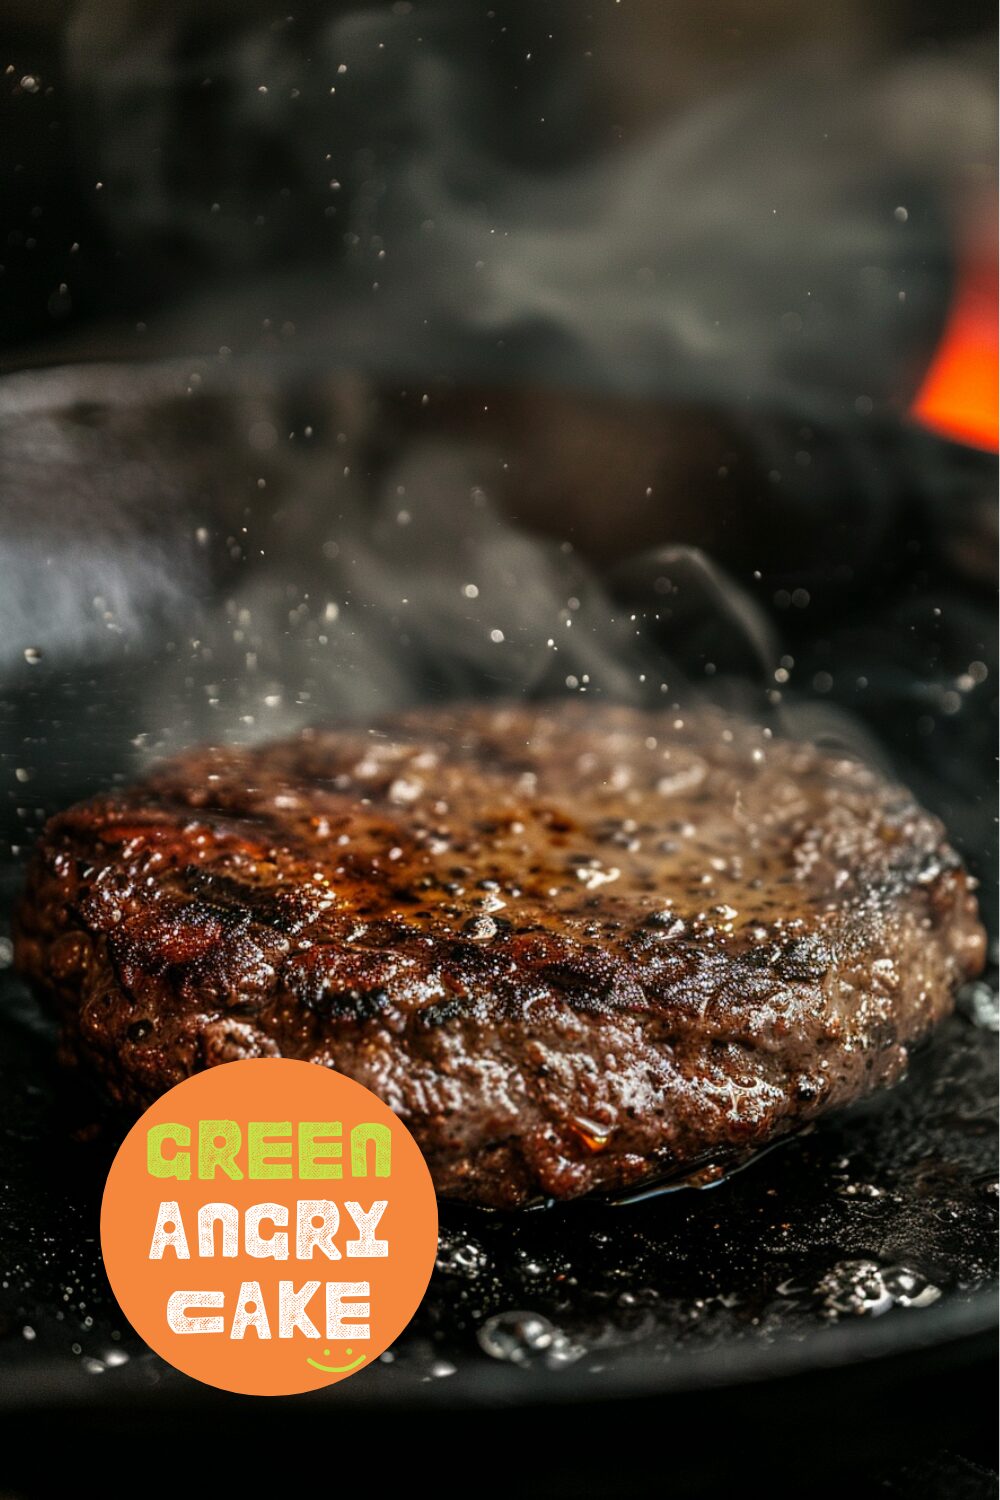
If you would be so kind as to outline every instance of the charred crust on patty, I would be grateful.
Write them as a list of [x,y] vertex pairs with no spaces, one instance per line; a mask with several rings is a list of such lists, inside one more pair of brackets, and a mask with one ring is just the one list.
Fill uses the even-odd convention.
[[111,1099],[136,1112],[190,1072],[242,1057],[294,1056],[339,1069],[374,1090],[415,1132],[441,1194],[501,1208],[607,1191],[738,1161],[790,1130],[903,1075],[910,1051],[950,1010],[955,986],[982,968],[985,942],[970,881],[939,823],[900,789],[857,761],[708,710],[679,715],[573,702],[532,707],[453,707],[407,712],[370,729],[313,730],[270,746],[191,750],[131,787],[76,805],[50,821],[33,856],[16,924],[16,962],[59,1009],[64,1053],[97,1074]]

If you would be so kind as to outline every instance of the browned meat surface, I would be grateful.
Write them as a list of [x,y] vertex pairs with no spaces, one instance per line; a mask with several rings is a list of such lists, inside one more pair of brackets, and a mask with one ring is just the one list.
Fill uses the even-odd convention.
[[410,713],[370,730],[315,731],[265,748],[194,750],[131,789],[95,798],[52,819],[34,856],[18,921],[17,962],[59,1005],[67,1052],[97,1071],[111,1097],[136,1111],[190,1072],[234,1058],[285,1055],[335,1067],[376,1091],[414,1130],[441,1194],[498,1207],[624,1187],[653,1177],[715,1171],[826,1110],[900,1077],[911,1046],[950,1010],[953,987],[982,966],[984,941],[968,879],[937,821],[866,767],[713,713],[654,715],[582,701],[539,708],[451,708]]

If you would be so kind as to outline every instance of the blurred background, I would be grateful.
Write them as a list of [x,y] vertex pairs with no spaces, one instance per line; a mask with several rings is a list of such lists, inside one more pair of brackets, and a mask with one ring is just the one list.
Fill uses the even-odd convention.
[[993,239],[993,59],[987,7],[898,0],[876,7],[836,0],[812,13],[782,0],[664,6],[649,0],[519,4],[401,3],[358,6],[306,3],[288,14],[261,0],[156,6],[139,0],[11,1],[4,9],[4,328],[9,358],[50,358],[86,344],[90,353],[270,348],[292,339],[391,363],[461,368],[468,375],[591,379],[645,397],[665,390],[767,402],[783,395],[902,404],[921,379],[958,256],[988,258]]
[[[274,733],[314,716],[375,711],[427,694],[605,692],[653,703],[705,686],[812,731],[846,732],[870,756],[884,746],[978,861],[991,788],[996,411],[996,116],[993,19],[980,4],[730,1],[694,6],[630,0],[299,5],[290,13],[265,0],[179,0],[168,9],[138,0],[9,1],[3,55],[0,455],[0,647],[15,721],[59,700],[84,661],[114,705],[100,767],[196,737]],[[57,796],[88,780],[67,754]],[[55,773],[13,760],[37,783]]]

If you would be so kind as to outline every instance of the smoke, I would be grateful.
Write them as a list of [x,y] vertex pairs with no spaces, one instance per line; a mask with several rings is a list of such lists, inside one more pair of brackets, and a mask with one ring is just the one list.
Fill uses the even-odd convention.
[[428,699],[596,694],[656,708],[710,687],[716,699],[768,715],[783,697],[772,689],[781,645],[764,609],[699,548],[674,542],[634,552],[621,564],[601,567],[563,538],[542,535],[509,515],[506,451],[461,432],[417,431],[386,443],[386,409],[371,386],[353,377],[310,381],[297,392],[259,372],[190,360],[129,371],[109,366],[41,372],[5,381],[0,419],[0,501],[10,524],[0,559],[0,663],[7,681],[38,692],[105,672],[133,760],[145,760],[197,740],[260,739],[313,722],[365,718]]
[[20,376],[0,390],[0,499],[6,520],[0,556],[0,722],[10,810],[8,838],[19,847],[47,811],[188,743],[269,738],[309,723],[368,719],[418,701],[583,694],[659,708],[705,696],[792,733],[837,744],[901,776],[941,814],[974,860],[982,851],[996,677],[987,605],[916,576],[917,586],[857,596],[850,612],[811,622],[808,590],[778,591],[779,607],[731,579],[708,554],[676,540],[638,551],[613,567],[582,556],[567,541],[535,533],[499,502],[506,476],[505,451],[461,433],[386,434],[386,410],[370,386],[356,378],[305,383],[299,390],[227,367],[190,361],[138,371],[88,369]]
[[[462,8],[393,6],[299,23],[251,18],[220,39],[179,6],[152,29],[125,7],[88,4],[75,11],[68,60],[81,162],[125,274],[161,280],[173,302],[149,327],[165,363],[19,375],[0,387],[0,662],[13,798],[42,808],[193,740],[268,737],[312,721],[362,718],[423,699],[580,693],[661,706],[695,691],[877,760],[888,743],[895,763],[972,847],[982,839],[986,708],[995,680],[987,605],[963,599],[966,553],[980,563],[985,475],[898,420],[943,317],[948,281],[948,192],[990,138],[991,84],[961,59],[795,51],[718,88],[634,116],[626,135],[606,127],[628,92],[629,67],[584,55],[569,24],[547,58],[497,64],[498,40]],[[602,518],[586,549],[572,545],[584,501]],[[620,80],[600,116],[589,84],[595,69]],[[689,414],[721,413],[724,439]],[[448,392],[466,414],[434,420]]]
[[[248,19],[212,37],[183,6],[153,26],[121,9],[110,26],[104,2],[79,7],[70,36],[69,71],[91,148],[84,169],[102,181],[101,207],[125,267],[150,266],[178,294],[161,337],[183,352],[268,346],[392,377],[535,382],[789,414],[801,420],[832,422],[891,409],[918,376],[941,319],[949,271],[947,215],[955,178],[978,160],[988,173],[993,139],[992,77],[967,57],[887,54],[859,13],[841,3],[842,38],[833,24],[802,28],[790,14],[750,76],[676,100],[685,65],[697,77],[723,44],[713,26],[694,27],[697,54],[680,53],[669,17],[645,21],[662,50],[660,87],[624,142],[610,112],[628,113],[629,71],[640,82],[648,70],[642,25],[591,23],[568,7],[550,6],[546,51],[532,51],[530,11],[514,7],[512,24],[447,4],[371,6],[338,15]],[[518,16],[529,46],[517,58]],[[187,269],[183,294],[174,268]]]
[[150,427],[139,404],[151,381],[132,375],[111,376],[105,384],[85,371],[67,371],[44,377],[14,376],[4,381],[0,401],[0,514],[4,518],[0,551],[0,669],[53,657],[58,661],[97,661],[122,649],[143,649],[167,621],[180,615],[207,584],[191,538],[178,536],[173,519],[186,502],[188,477],[180,463],[164,467],[155,446],[170,439],[170,412],[159,409],[159,430]]
[[[567,545],[529,535],[503,518],[490,492],[497,455],[464,443],[415,440],[373,483],[346,463],[335,468],[321,461],[295,485],[294,506],[312,532],[303,547],[299,522],[285,517],[297,540],[293,551],[267,545],[265,559],[249,568],[222,608],[200,624],[195,671],[187,658],[171,673],[175,696],[186,712],[164,729],[171,745],[193,737],[258,738],[320,719],[339,720],[383,713],[423,699],[471,696],[542,696],[554,691],[590,691],[637,699],[655,658],[636,627],[615,605],[595,574]],[[246,545],[252,551],[259,532],[249,518]]]

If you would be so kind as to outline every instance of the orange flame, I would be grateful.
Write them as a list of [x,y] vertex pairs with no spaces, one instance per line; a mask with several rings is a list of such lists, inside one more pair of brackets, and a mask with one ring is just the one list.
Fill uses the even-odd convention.
[[986,450],[998,450],[998,267],[995,202],[985,208],[979,203],[960,257],[956,293],[940,343],[911,409],[913,418],[938,435]]

